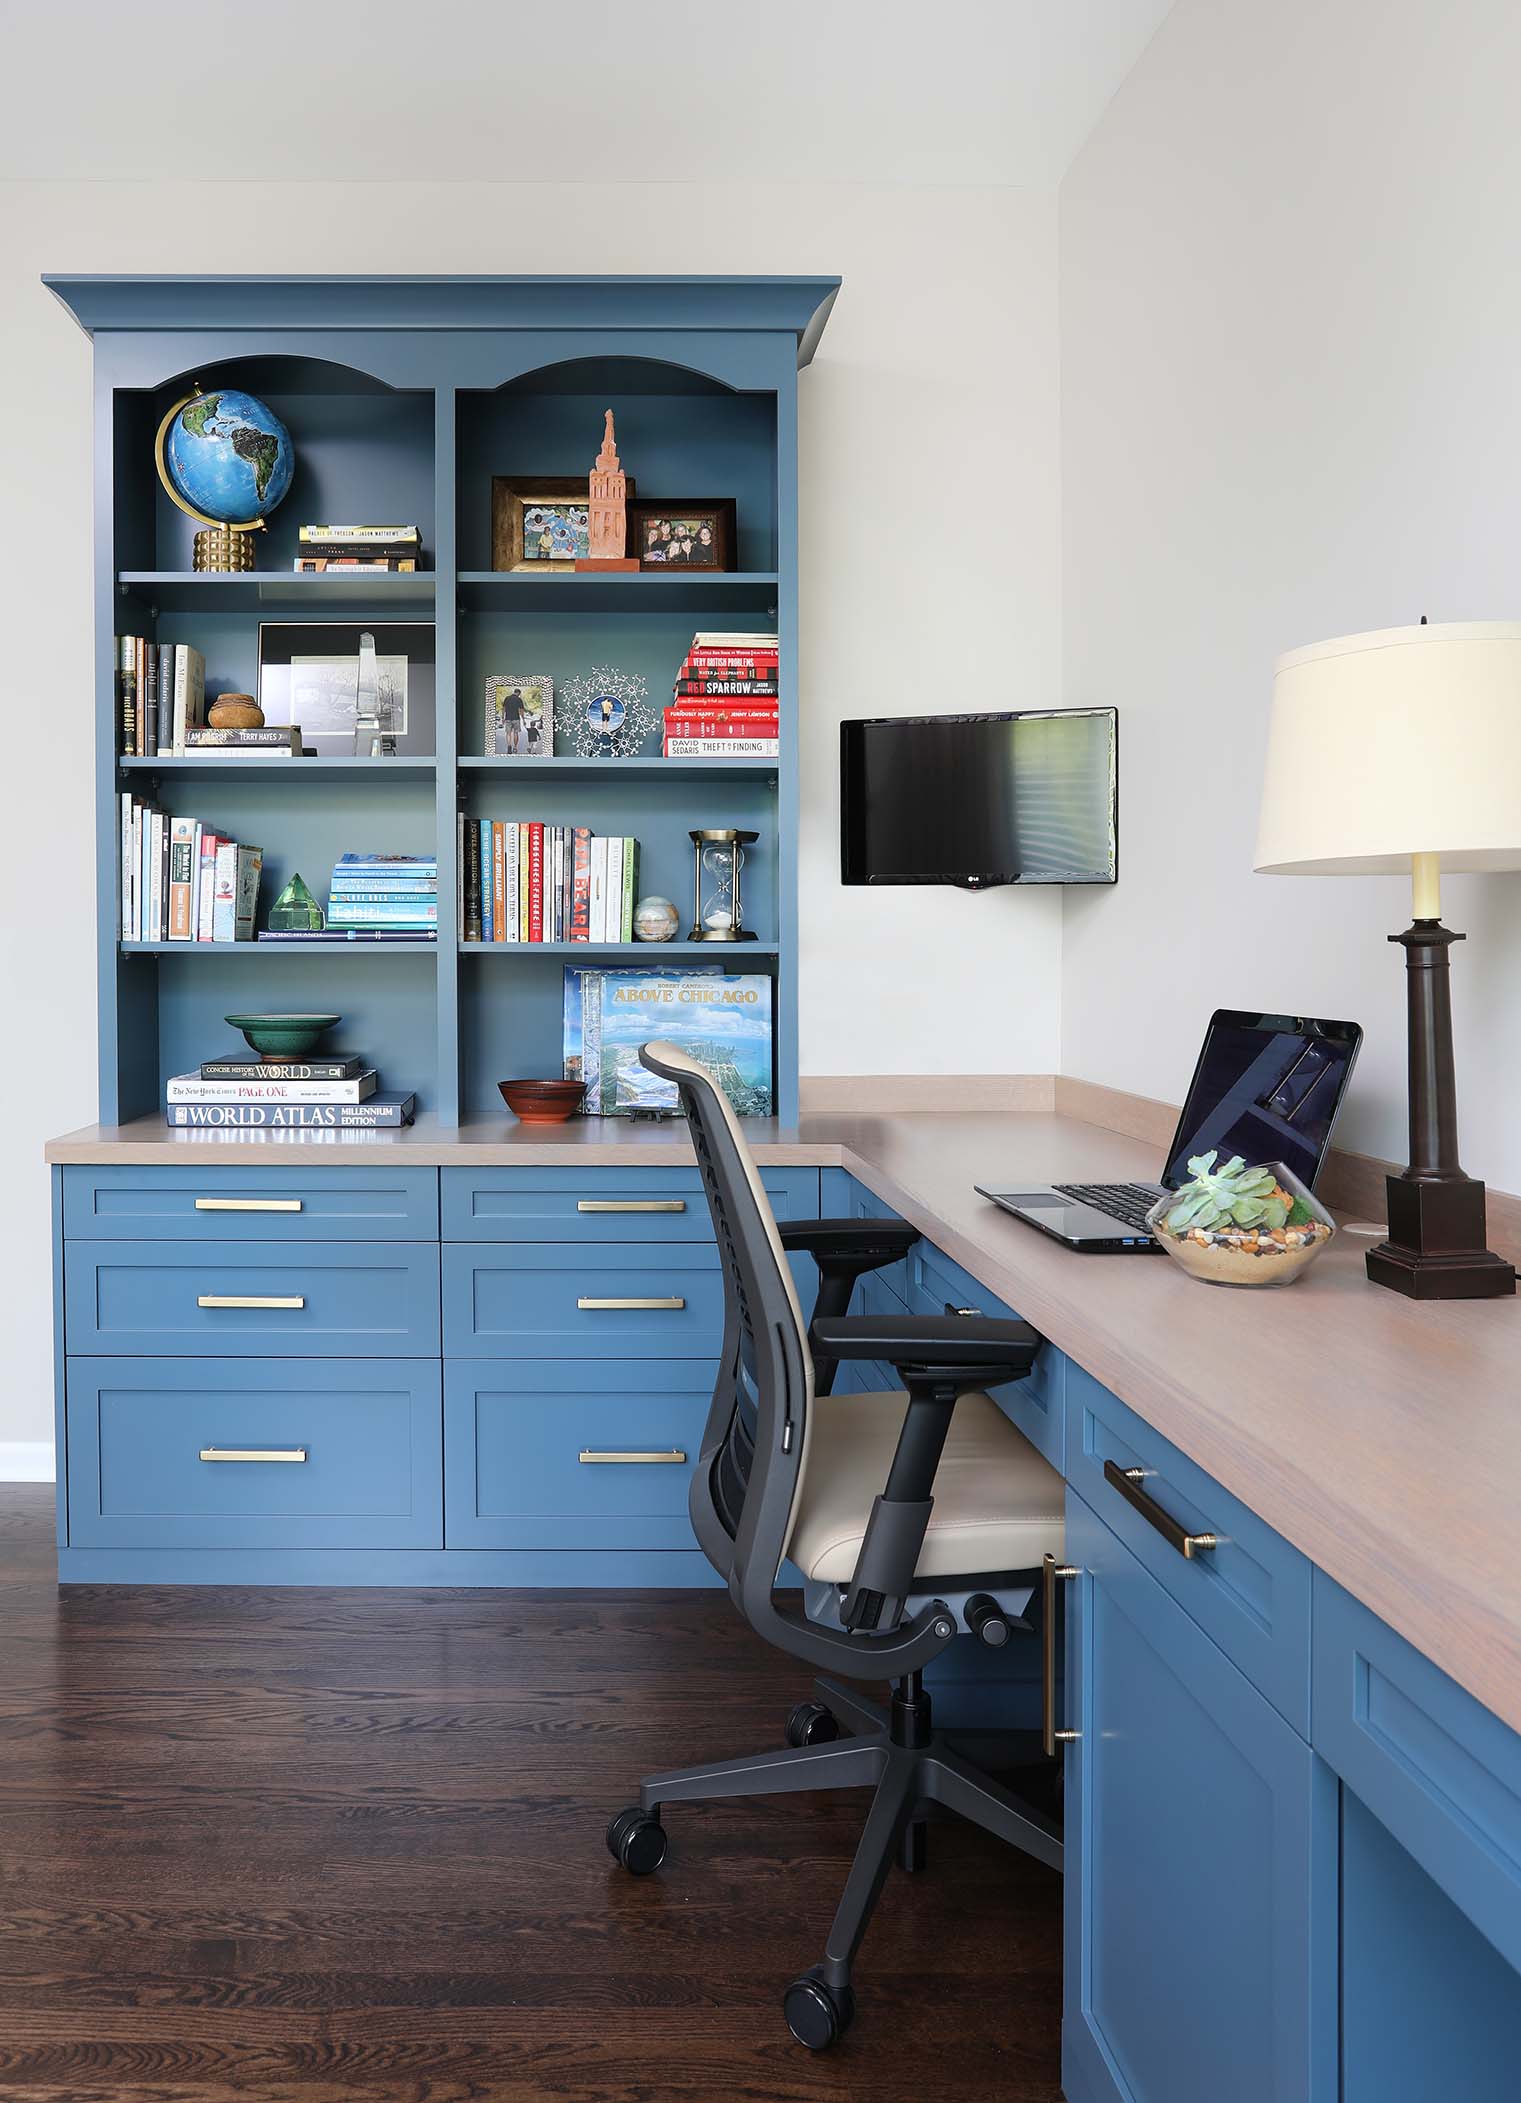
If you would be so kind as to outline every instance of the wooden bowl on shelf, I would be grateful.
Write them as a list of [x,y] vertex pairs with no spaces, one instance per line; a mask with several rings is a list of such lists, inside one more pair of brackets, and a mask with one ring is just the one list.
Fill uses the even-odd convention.
[[585,1092],[585,1082],[560,1079],[519,1079],[499,1082],[498,1088],[509,1110],[523,1123],[558,1124],[567,1121],[579,1112]]

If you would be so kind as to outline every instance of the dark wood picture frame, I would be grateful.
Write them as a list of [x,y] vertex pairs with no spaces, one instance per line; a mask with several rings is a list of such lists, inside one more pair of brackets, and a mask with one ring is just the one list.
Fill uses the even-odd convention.
[[[635,501],[631,492],[627,507],[627,553],[638,558],[642,571],[733,571],[737,566],[737,529],[736,500],[731,497],[694,499],[646,499]],[[673,561],[647,558],[644,548],[649,521],[678,520],[707,526],[712,536],[711,545]]]
[[[523,524],[524,511],[536,503],[572,504],[585,508],[589,505],[588,476],[492,476],[492,570],[543,574],[574,574],[575,562],[571,559],[526,559]],[[634,496],[633,477],[627,479],[627,497]]]

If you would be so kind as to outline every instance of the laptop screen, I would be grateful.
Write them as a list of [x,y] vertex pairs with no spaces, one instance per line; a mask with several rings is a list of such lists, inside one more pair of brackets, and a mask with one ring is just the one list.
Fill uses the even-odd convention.
[[1174,1138],[1163,1181],[1172,1190],[1188,1180],[1188,1159],[1214,1148],[1222,1161],[1237,1153],[1248,1163],[1283,1162],[1309,1187],[1314,1186],[1361,1039],[1360,1026],[1351,1023],[1217,1010],[1211,1021]]

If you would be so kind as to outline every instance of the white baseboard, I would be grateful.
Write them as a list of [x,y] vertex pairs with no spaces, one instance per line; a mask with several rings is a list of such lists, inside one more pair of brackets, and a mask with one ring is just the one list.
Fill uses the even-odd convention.
[[0,1482],[52,1482],[55,1478],[55,1449],[52,1441],[20,1442],[0,1441]]

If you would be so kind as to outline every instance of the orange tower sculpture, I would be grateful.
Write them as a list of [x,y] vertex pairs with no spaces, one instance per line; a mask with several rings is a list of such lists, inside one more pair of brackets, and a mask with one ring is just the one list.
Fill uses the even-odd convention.
[[627,526],[626,507],[628,479],[622,471],[616,447],[613,410],[606,410],[603,443],[589,476],[588,538],[589,556],[576,561],[577,570],[638,571],[639,559],[626,557]]

